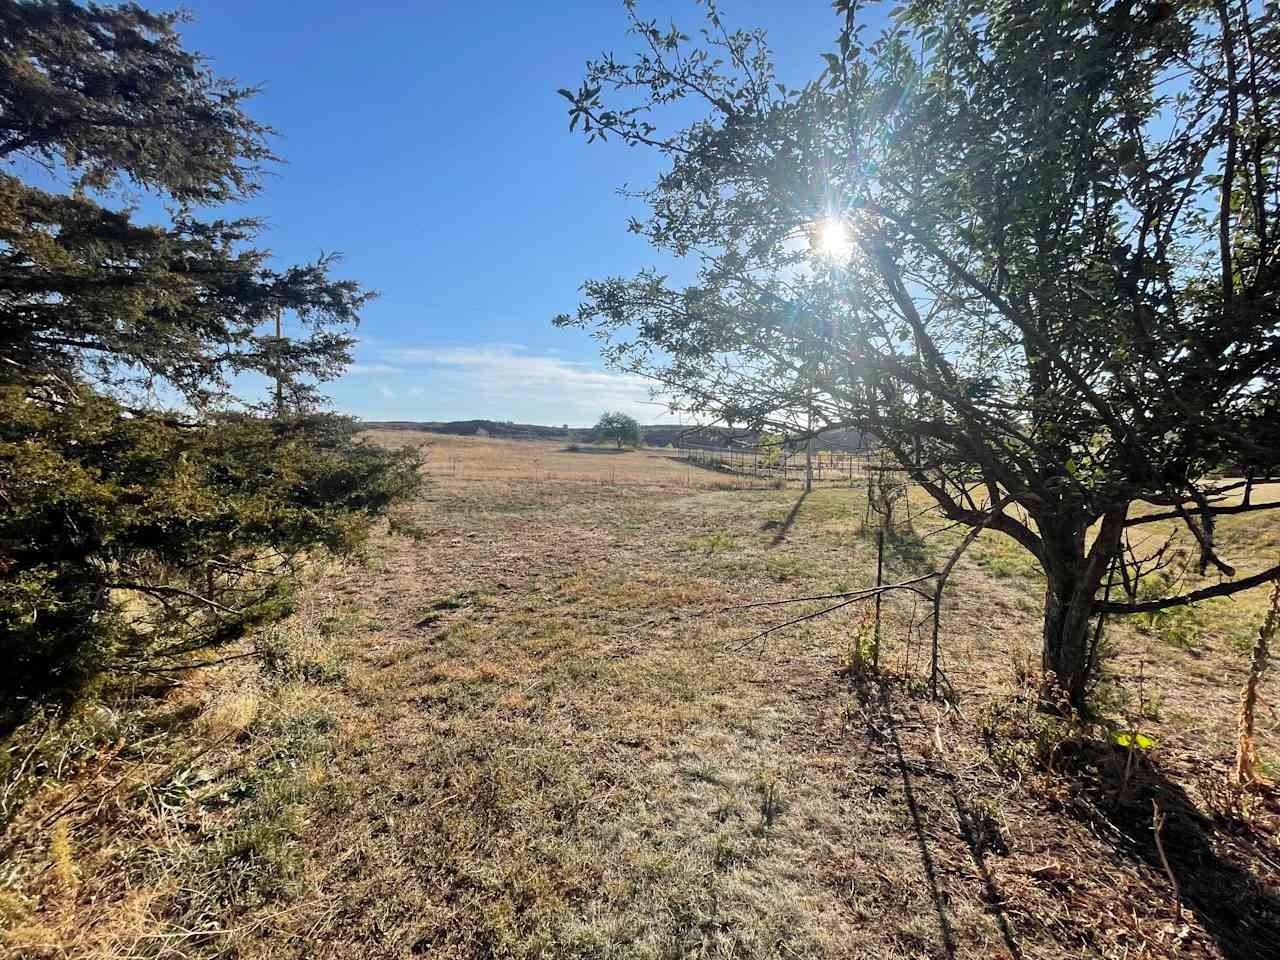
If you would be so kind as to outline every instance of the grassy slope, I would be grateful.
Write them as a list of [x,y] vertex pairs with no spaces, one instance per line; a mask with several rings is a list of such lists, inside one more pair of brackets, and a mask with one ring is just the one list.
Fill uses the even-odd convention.
[[[1165,625],[1117,624],[1108,705],[1160,742],[1143,785],[1174,816],[1165,834],[1191,910],[1180,926],[1139,806],[1009,761],[1043,730],[1008,697],[1020,658],[1035,647],[1040,600],[1034,572],[998,538],[985,536],[959,570],[944,615],[944,664],[961,711],[941,711],[921,695],[926,649],[908,630],[923,613],[904,600],[886,605],[884,684],[843,677],[852,610],[744,644],[743,640],[797,608],[725,610],[753,600],[839,590],[870,583],[875,567],[857,490],[736,490],[657,454],[571,455],[546,445],[433,437],[436,483],[416,513],[428,539],[380,543],[368,569],[328,570],[295,620],[272,635],[269,657],[203,673],[167,696],[138,690],[130,719],[100,731],[89,718],[84,742],[124,742],[108,762],[72,763],[12,824],[3,906],[13,956],[873,957],[1275,956],[1273,900],[1250,887],[1240,869],[1277,884],[1274,811],[1255,810],[1255,831],[1231,832],[1195,818],[1231,756],[1234,700],[1245,659],[1237,649],[1258,609],[1256,597],[1172,632]],[[894,541],[887,578],[927,568],[949,539],[947,533]],[[1234,550],[1277,553],[1279,524],[1254,521],[1226,531]],[[1280,758],[1274,715],[1265,715],[1262,754]],[[989,754],[979,729],[1002,736],[1015,735]],[[1232,919],[1239,906],[1251,913],[1253,930]]]

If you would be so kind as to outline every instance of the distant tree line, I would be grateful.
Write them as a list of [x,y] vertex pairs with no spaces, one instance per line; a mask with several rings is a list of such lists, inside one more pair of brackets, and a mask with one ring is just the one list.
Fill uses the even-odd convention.
[[[571,427],[566,424],[558,427],[487,420],[455,421],[379,421],[366,423],[367,427],[385,430],[411,430],[463,436],[486,435],[503,439],[538,440],[567,440],[571,442],[589,442],[595,437],[595,427]],[[803,443],[803,436],[787,438],[784,434],[764,434],[754,430],[713,425],[695,426],[676,424],[643,424],[639,426],[643,445],[656,447],[675,446],[714,449],[748,448],[767,443]],[[857,452],[868,449],[871,440],[857,430],[837,429],[819,434],[815,440],[815,450]]]

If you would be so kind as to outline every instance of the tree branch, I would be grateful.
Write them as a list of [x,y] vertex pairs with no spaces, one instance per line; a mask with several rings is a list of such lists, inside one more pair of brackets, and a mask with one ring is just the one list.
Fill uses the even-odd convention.
[[1216,597],[1229,596],[1280,578],[1280,564],[1241,580],[1224,582],[1211,587],[1174,597],[1134,603],[1106,602],[1094,605],[1093,612],[1127,614],[1156,612],[1163,609],[1191,604]]
[[[1280,508],[1280,501],[1263,503],[1245,503],[1222,507],[1209,506],[1200,510],[1201,513],[1207,512],[1214,516],[1238,514],[1264,510]],[[1185,510],[1177,509],[1163,513],[1146,515],[1128,518],[1125,522],[1126,527],[1135,526],[1167,520],[1176,519],[1183,519]]]

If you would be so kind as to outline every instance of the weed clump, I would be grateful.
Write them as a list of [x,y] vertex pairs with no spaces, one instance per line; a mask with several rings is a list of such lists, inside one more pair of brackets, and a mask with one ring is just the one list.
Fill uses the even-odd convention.
[[1090,724],[1059,696],[1055,696],[1055,688],[1038,673],[1025,668],[1015,662],[1015,670],[1021,669],[1025,681],[1013,694],[990,698],[979,713],[979,729],[995,767],[1004,775],[1019,779],[1032,772],[1053,773],[1059,760],[1089,736]]
[[868,605],[863,605],[859,613],[850,625],[841,654],[840,674],[854,678],[865,677],[875,671],[878,654],[873,611]]
[[74,852],[70,838],[70,828],[67,819],[60,819],[53,828],[49,845],[49,860],[52,873],[56,883],[65,890],[73,890],[79,885],[80,871],[76,863]]
[[288,622],[270,627],[262,632],[254,644],[265,676],[280,682],[306,682],[320,684],[334,684],[345,679],[347,672],[345,658],[331,636],[314,624],[305,622]]
[[198,727],[211,741],[238,740],[246,734],[257,718],[260,705],[260,697],[257,691],[251,688],[231,690],[218,697],[206,708],[197,721]]

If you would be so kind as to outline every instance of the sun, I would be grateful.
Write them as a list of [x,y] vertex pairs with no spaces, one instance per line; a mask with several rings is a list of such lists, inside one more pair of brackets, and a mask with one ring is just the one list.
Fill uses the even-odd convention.
[[813,238],[813,246],[817,253],[832,260],[844,261],[850,257],[853,249],[852,239],[842,220],[834,217],[829,217],[817,224]]

